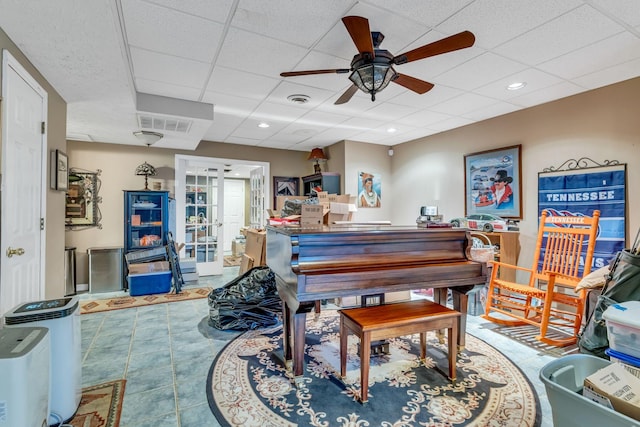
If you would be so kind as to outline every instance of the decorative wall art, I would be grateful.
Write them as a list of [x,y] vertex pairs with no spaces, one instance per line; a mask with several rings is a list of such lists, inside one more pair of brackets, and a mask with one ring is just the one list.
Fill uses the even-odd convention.
[[277,206],[277,196],[299,196],[299,177],[290,177],[274,176],[273,179],[274,197],[273,202],[274,210]]
[[56,149],[51,152],[50,173],[50,185],[52,189],[60,191],[66,191],[68,187],[68,158],[66,153]]
[[358,172],[358,201],[357,203],[358,207],[367,208],[377,208],[381,207],[381,179],[380,174],[372,173],[362,171],[364,172]]
[[505,218],[522,219],[522,207],[521,160],[520,155],[521,145],[508,147],[468,154],[464,156],[465,184],[465,215],[488,213]]
[[69,182],[66,197],[65,226],[70,229],[79,229],[93,227],[102,228],[101,221],[102,216],[99,208],[102,198],[98,195],[101,185],[101,181],[99,177],[101,170],[94,172],[80,170],[72,167],[69,172]]
[[591,216],[596,209],[601,211],[597,236],[597,241],[594,253],[592,270],[607,265],[617,252],[625,248],[626,234],[626,164],[622,164],[617,161],[606,161],[603,165],[588,158],[581,158],[568,160],[558,167],[548,167],[538,174],[538,216],[546,209],[554,216]]

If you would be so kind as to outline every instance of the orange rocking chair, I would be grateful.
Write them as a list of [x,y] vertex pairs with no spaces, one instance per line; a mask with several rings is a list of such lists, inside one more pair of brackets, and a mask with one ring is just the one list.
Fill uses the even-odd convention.
[[[535,338],[547,344],[561,347],[576,343],[582,319],[586,291],[582,290],[576,293],[575,289],[582,277],[590,272],[595,244],[600,212],[595,210],[592,217],[552,216],[545,210],[541,216],[534,259],[531,269],[494,261],[486,302],[485,313],[482,317],[495,323],[512,326],[528,324],[539,327],[539,335]],[[499,278],[499,272],[509,268],[528,274],[528,283],[524,284],[507,281]],[[549,326],[556,328],[561,334],[549,334]]]

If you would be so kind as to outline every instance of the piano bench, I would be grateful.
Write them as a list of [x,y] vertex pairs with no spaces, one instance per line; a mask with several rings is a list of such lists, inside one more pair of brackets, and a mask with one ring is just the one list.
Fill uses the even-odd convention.
[[423,362],[426,356],[426,332],[433,330],[448,329],[449,378],[454,381],[456,376],[457,348],[456,350],[461,313],[428,300],[417,300],[404,302],[340,310],[340,369],[342,378],[346,377],[347,345],[349,332],[360,338],[361,382],[361,402],[365,404],[368,400],[368,381],[371,350],[371,342],[376,340],[420,333],[420,357]]

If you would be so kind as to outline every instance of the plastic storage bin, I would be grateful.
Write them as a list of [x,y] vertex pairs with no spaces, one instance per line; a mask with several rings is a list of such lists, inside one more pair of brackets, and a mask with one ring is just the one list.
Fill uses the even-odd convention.
[[613,350],[636,358],[640,358],[640,301],[629,301],[610,305],[603,313],[607,328],[607,332],[609,343],[609,347]]
[[171,281],[172,275],[171,271],[162,271],[158,272],[152,272],[141,274],[128,275],[129,291],[131,296],[147,295],[150,294],[165,293],[169,292],[171,288]]
[[603,426],[614,427],[640,427],[640,422],[581,396],[585,378],[610,364],[608,360],[585,354],[563,356],[547,364],[541,370],[539,376],[545,387],[552,412],[554,426],[563,427]]
[[640,368],[640,358],[633,357],[623,353],[618,352],[610,348],[605,350],[605,354],[609,357],[612,362],[619,362],[628,364],[635,367]]

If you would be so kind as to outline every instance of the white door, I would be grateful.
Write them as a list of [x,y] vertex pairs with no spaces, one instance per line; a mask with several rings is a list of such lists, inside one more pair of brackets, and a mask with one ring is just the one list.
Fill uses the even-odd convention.
[[225,234],[222,220],[224,211],[224,165],[194,157],[182,156],[176,156],[176,206],[177,218],[185,218],[177,224],[176,238],[178,242],[184,242],[185,246],[180,253],[180,258],[195,258],[198,272],[200,276],[214,275],[221,275],[223,271],[224,247]]
[[2,164],[0,236],[0,316],[19,304],[43,299],[45,294],[44,255],[45,250],[44,233],[47,146],[44,122],[47,115],[47,94],[7,50],[3,50],[2,71]]
[[263,166],[250,171],[250,224],[252,228],[262,228],[265,224],[264,220],[265,208],[265,199],[269,201],[268,186],[266,189],[264,184],[265,176],[270,176]]
[[225,234],[224,251],[228,254],[231,250],[232,242],[240,233],[240,228],[244,226],[245,220],[244,205],[245,207],[245,184],[243,180],[233,179],[225,179],[224,184],[224,226]]

